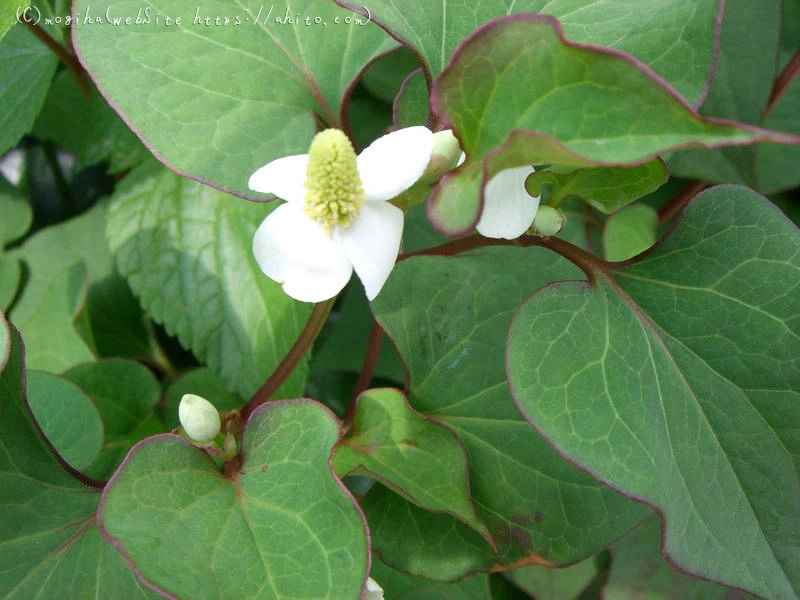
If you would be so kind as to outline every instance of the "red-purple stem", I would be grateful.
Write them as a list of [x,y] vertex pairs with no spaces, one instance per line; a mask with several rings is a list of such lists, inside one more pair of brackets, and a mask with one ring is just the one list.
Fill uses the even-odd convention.
[[765,112],[765,117],[769,114],[774,107],[780,100],[783,95],[800,72],[800,50],[798,50],[782,71],[775,81],[773,87]]
[[91,95],[91,88],[85,71],[80,64],[75,56],[57,42],[39,26],[30,20],[22,19],[22,23],[63,62],[66,67],[75,80],[84,99],[88,100]]
[[658,215],[660,224],[664,223],[671,218],[681,210],[701,191],[709,184],[700,180],[693,180],[688,183],[666,204],[660,209]]

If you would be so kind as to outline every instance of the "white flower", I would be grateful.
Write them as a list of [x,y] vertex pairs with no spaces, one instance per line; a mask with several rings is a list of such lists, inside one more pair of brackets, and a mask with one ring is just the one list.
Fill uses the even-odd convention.
[[540,196],[532,197],[526,190],[524,185],[526,178],[535,170],[530,166],[523,166],[504,170],[496,174],[487,184],[484,191],[484,207],[475,229],[482,235],[493,238],[515,239],[527,231],[535,217],[539,206]]
[[354,270],[362,281],[369,301],[377,296],[393,268],[399,250],[403,226],[403,211],[387,202],[415,183],[425,170],[431,155],[433,133],[425,127],[411,127],[393,132],[378,139],[356,157],[351,144],[343,132],[333,129],[325,130],[315,136],[308,154],[289,156],[271,162],[256,171],[249,179],[248,186],[255,191],[273,194],[287,202],[269,214],[256,231],[253,243],[253,252],[262,271],[283,286],[285,293],[300,301],[318,302],[334,297],[348,282]]
[[184,394],[179,405],[179,419],[184,430],[191,439],[201,443],[210,441],[219,433],[221,426],[219,414],[215,407],[205,399],[194,394]]
[[380,585],[378,585],[370,576],[367,581],[366,590],[367,592],[365,596],[364,600],[384,600],[384,592]]

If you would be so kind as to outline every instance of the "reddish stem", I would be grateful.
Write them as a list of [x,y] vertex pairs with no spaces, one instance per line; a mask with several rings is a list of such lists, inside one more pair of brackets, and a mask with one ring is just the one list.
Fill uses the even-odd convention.
[[798,50],[782,71],[775,81],[773,87],[765,112],[765,118],[779,101],[785,92],[800,72],[800,50]]
[[660,209],[658,215],[660,224],[664,223],[675,215],[681,210],[701,191],[709,184],[700,180],[693,180],[688,183],[666,204]]
[[54,39],[35,23],[27,19],[23,18],[21,21],[24,25],[62,61],[76,82],[84,99],[89,100],[91,96],[91,89],[85,72],[75,56],[54,40]]
[[346,423],[352,420],[355,409],[356,400],[361,393],[367,389],[372,380],[377,363],[384,335],[384,330],[377,321],[373,317],[373,322],[369,336],[361,370],[356,381],[351,398],[344,417]]
[[241,412],[242,419],[246,421],[251,413],[259,406],[268,401],[288,377],[306,353],[311,347],[321,331],[334,304],[336,297],[325,301],[315,304],[304,328],[282,361],[274,371],[243,408]]

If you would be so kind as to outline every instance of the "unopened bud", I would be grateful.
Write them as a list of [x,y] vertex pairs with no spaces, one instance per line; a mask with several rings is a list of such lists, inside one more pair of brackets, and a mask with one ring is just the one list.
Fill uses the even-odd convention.
[[384,592],[380,585],[378,585],[370,576],[367,581],[366,592],[367,590],[364,600],[384,600]]
[[563,212],[559,209],[547,205],[543,205],[538,208],[530,230],[534,234],[547,237],[555,235],[561,231],[565,223],[566,218]]
[[179,419],[186,434],[193,440],[201,443],[211,441],[220,431],[221,426],[219,414],[216,408],[204,398],[194,394],[184,394],[179,405]]
[[431,157],[425,171],[421,177],[420,181],[428,184],[437,182],[446,173],[455,167],[458,159],[462,152],[457,138],[453,135],[452,131],[448,129],[434,133],[433,138],[433,145]]

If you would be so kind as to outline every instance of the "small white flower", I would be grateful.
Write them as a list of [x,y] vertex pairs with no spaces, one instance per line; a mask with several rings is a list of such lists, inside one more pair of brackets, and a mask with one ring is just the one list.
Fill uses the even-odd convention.
[[539,206],[540,196],[532,197],[526,190],[524,185],[526,178],[535,170],[530,166],[523,166],[504,170],[496,174],[487,184],[484,191],[484,204],[482,213],[476,227],[477,231],[484,237],[514,239],[525,233],[531,225],[536,215]]
[[354,270],[362,281],[369,301],[377,296],[393,268],[399,250],[403,226],[403,212],[388,202],[414,184],[426,169],[431,155],[433,133],[425,127],[412,127],[396,131],[379,138],[357,156],[344,133],[335,129],[324,130],[315,137],[308,154],[289,156],[271,162],[256,171],[247,184],[255,191],[273,194],[286,201],[265,218],[254,235],[253,252],[262,271],[283,286],[285,293],[300,301],[319,302],[335,296],[348,282]]
[[219,414],[216,408],[204,398],[194,394],[184,394],[179,405],[179,419],[184,430],[191,439],[202,443],[210,441],[219,433],[221,426]]
[[370,576],[367,581],[366,592],[367,590],[364,600],[384,600],[384,592],[380,585],[373,580]]

